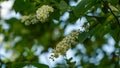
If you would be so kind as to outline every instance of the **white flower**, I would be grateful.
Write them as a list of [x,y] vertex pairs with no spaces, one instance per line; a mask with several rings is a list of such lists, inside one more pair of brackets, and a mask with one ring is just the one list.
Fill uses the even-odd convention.
[[27,16],[22,16],[21,21],[22,22],[26,24],[24,25],[28,25],[38,23],[38,18],[37,20],[36,15],[32,14]]
[[65,56],[68,49],[70,49],[72,45],[76,45],[78,42],[77,43],[78,36],[80,32],[79,30],[75,31],[71,33],[69,33],[71,34],[66,37],[60,42],[56,45],[55,49],[53,49],[52,53],[54,54],[52,55],[51,55],[50,59],[58,58],[60,54],[61,55]]
[[21,21],[22,22],[24,22],[29,19],[29,16],[22,16]]
[[51,6],[47,5],[43,5],[42,7],[38,8],[37,12],[36,10],[36,15],[38,20],[43,23],[47,21],[49,16],[49,13],[54,11],[54,10]]

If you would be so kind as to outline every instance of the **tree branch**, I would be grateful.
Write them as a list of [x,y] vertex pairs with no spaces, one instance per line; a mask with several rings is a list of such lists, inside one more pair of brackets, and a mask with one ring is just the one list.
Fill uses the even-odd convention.
[[[108,4],[107,3],[107,7],[110,11],[116,20],[120,28],[120,23],[117,16],[113,13],[112,9],[110,8]],[[106,3],[102,0],[100,0],[104,3]]]
[[120,23],[117,17],[113,12],[109,6],[108,7],[108,8],[112,14],[115,18],[119,26],[120,26]]

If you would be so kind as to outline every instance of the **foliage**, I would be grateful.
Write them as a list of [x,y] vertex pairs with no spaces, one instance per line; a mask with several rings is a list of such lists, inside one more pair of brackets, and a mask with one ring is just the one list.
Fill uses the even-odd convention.
[[[41,45],[45,48],[42,52],[42,54],[46,52],[48,52],[49,47],[55,48],[55,45],[61,41],[64,37],[64,33],[66,28],[70,24],[74,25],[78,19],[82,20],[82,18],[83,18],[87,19],[83,26],[79,26],[85,30],[83,31],[80,30],[80,34],[78,36],[78,44],[80,44],[84,46],[86,50],[85,54],[84,52],[83,54],[82,49],[76,49],[76,46],[71,46],[73,50],[74,49],[78,51],[75,53],[75,57],[70,58],[71,59],[64,59],[66,63],[62,64],[58,62],[55,68],[65,68],[67,67],[72,68],[76,68],[80,67],[85,68],[119,68],[120,66],[120,23],[119,19],[120,11],[120,0],[82,0],[75,6],[73,6],[69,3],[73,1],[76,2],[78,1],[74,0],[15,0],[12,10],[14,10],[24,16],[28,16],[34,14],[36,14],[37,9],[44,5],[48,5],[53,7],[51,8],[54,8],[54,11],[50,13],[48,20],[43,23],[39,21],[36,22],[38,23],[27,25],[21,23],[21,20],[14,18],[10,18],[12,19],[5,20],[10,26],[9,30],[6,31],[6,30],[1,27],[3,25],[0,25],[0,34],[4,34],[5,37],[3,41],[5,43],[9,42],[11,44],[6,44],[10,46],[6,48],[8,53],[11,49],[16,56],[17,54],[17,56],[13,62],[9,59],[3,60],[0,58],[0,63],[1,67],[4,63],[5,64],[7,68],[11,67],[16,68],[13,66],[19,66],[21,67],[25,65],[29,65],[29,64],[44,68],[48,68],[48,66],[39,63],[38,60],[38,55],[34,55],[35,50],[32,50],[33,46],[37,46]],[[108,54],[103,48],[105,44],[109,46],[108,38],[110,38],[114,39],[115,43],[113,46],[114,46],[114,50],[112,53]],[[66,20],[61,20],[60,17],[66,12],[70,13],[69,14],[69,18]],[[73,58],[77,57],[76,56],[80,57],[79,62],[71,62]],[[17,42],[13,44],[13,42],[16,37],[20,37],[22,39]],[[103,56],[102,59],[98,60],[98,56],[101,56],[101,52]],[[24,54],[26,51],[27,55],[25,57]],[[62,24],[65,24],[62,28],[61,25]]]

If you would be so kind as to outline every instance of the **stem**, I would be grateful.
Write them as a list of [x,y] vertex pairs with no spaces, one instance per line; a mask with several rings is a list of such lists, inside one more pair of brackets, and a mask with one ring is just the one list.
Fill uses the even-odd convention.
[[113,12],[109,6],[108,7],[108,8],[112,14],[115,18],[119,26],[120,26],[120,23],[117,17]]
[[[108,4],[107,3],[107,7],[115,18],[120,28],[120,23],[117,17],[113,12],[111,8],[110,8]],[[100,0],[104,3],[106,3],[102,0]]]

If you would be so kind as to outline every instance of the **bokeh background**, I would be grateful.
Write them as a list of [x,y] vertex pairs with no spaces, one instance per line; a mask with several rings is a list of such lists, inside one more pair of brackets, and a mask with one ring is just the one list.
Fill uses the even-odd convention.
[[[119,23],[120,17],[120,1],[118,0],[65,0],[6,0],[1,0],[0,3],[0,68],[42,68],[94,68],[119,68],[120,66],[120,21]],[[75,46],[74,46],[66,52],[66,57],[62,56],[60,56],[53,61],[49,58],[51,54],[51,49],[55,48],[56,44],[60,42],[63,38],[67,36],[74,30],[78,30],[78,28],[81,32],[78,37],[79,43]],[[50,19],[48,22],[42,23],[40,22],[36,24],[26,26],[24,23],[21,23],[21,17],[25,15],[34,14],[35,14],[37,9],[41,6],[45,4],[50,5],[54,8],[54,12],[52,13],[51,14]]]

